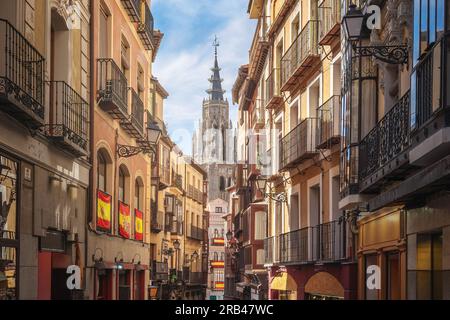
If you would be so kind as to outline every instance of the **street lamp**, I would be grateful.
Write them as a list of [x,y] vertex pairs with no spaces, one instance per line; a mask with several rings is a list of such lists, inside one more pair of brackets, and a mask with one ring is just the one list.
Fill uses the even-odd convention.
[[[272,189],[271,187],[269,192],[266,192],[267,188],[268,180],[267,178],[263,176],[259,176],[256,180],[256,185],[261,194],[266,198],[266,197],[276,202],[280,202],[283,203],[287,202],[286,192],[277,192]],[[284,179],[283,182],[285,186],[291,183],[290,179]]]
[[388,64],[407,64],[408,62],[409,50],[407,45],[384,45],[364,46],[358,45],[358,42],[362,40],[366,36],[365,32],[364,21],[367,21],[369,14],[364,14],[361,9],[357,8],[355,4],[351,3],[348,11],[341,21],[344,29],[344,32],[348,39],[351,43],[356,55],[362,57],[370,57],[372,56]]
[[342,24],[344,28],[346,34],[349,41],[356,41],[360,40],[361,36],[364,19],[365,17],[360,8],[359,10],[356,5],[352,3],[349,7],[349,11],[347,13],[343,18]]
[[229,230],[226,234],[227,241],[230,242],[233,236],[233,233],[230,231]]
[[156,149],[155,147],[158,143],[162,135],[162,131],[156,122],[153,121],[148,123],[146,130],[146,138],[138,141],[139,146],[131,146],[127,145],[117,144],[117,154],[121,157],[128,158],[136,155],[140,153],[152,155],[156,155]]

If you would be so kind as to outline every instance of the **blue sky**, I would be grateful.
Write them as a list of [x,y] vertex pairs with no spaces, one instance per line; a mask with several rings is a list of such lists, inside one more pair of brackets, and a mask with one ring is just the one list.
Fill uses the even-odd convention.
[[251,43],[256,23],[248,18],[247,10],[248,0],[152,0],[152,10],[155,20],[155,28],[160,29],[165,35],[155,63],[153,73],[170,94],[169,98],[165,102],[165,119],[174,142],[178,144],[186,154],[191,154],[191,140],[192,134],[201,116],[202,101],[208,95],[204,92],[209,86],[210,69],[213,65],[213,51],[212,43],[216,34],[219,39],[219,62],[224,80],[223,86],[230,103],[230,110],[231,120],[235,123],[237,106],[232,106],[231,89],[236,77],[239,66],[248,63],[248,53]]

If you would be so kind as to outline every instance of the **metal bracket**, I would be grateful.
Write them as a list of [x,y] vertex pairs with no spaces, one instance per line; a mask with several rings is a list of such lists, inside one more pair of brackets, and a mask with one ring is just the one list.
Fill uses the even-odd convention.
[[149,155],[153,155],[156,154],[156,150],[151,146],[140,147],[138,146],[131,146],[119,144],[117,144],[116,151],[119,157],[122,158],[127,158],[135,156],[141,153]]
[[367,57],[372,56],[384,62],[391,64],[407,64],[409,55],[409,49],[407,45],[391,45],[359,46],[354,43],[353,49],[356,54],[361,57]]

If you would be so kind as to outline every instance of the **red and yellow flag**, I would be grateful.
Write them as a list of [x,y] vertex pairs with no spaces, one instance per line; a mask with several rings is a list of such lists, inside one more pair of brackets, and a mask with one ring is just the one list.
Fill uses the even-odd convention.
[[215,282],[215,289],[220,289],[218,290],[224,289],[224,282]]
[[224,261],[211,261],[211,267],[214,268],[224,268]]
[[111,232],[111,205],[112,197],[109,195],[100,191],[98,191],[97,200],[97,228],[103,231]]
[[123,238],[130,239],[131,223],[130,207],[127,205],[121,202],[119,202],[119,233]]
[[135,240],[139,241],[143,241],[143,212],[142,212],[137,209],[135,209]]
[[213,246],[223,246],[225,244],[224,239],[225,238],[213,238],[212,243]]

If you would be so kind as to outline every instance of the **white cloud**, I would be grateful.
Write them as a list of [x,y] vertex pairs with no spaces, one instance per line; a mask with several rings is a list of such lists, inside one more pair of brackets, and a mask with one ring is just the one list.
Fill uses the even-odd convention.
[[[237,74],[239,66],[248,62],[248,53],[254,30],[254,22],[248,19],[245,0],[189,0],[153,0],[152,9],[157,12],[155,19],[156,26],[161,28],[165,35],[162,46],[158,54],[154,69],[154,73],[169,92],[170,96],[165,103],[165,120],[168,124],[170,131],[184,129],[173,133],[179,137],[172,136],[186,154],[191,152],[191,135],[201,116],[202,102],[207,95],[205,91],[209,85],[208,79],[211,74],[210,68],[213,64],[213,51],[212,42],[215,34],[219,38],[221,45],[219,49],[219,63],[222,69],[221,75],[224,80],[223,86],[231,105],[231,89]],[[236,107],[230,105],[231,120],[235,123]]]

